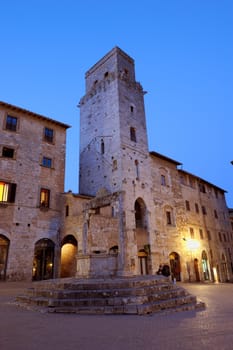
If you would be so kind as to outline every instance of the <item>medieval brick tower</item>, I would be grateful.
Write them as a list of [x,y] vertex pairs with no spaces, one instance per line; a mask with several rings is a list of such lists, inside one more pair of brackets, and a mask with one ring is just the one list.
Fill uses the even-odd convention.
[[134,60],[116,46],[86,73],[86,93],[80,102],[80,185],[79,190],[80,194],[96,196],[101,189],[106,189],[108,193],[121,192],[121,198],[117,213],[120,218],[119,239],[118,243],[120,259],[118,265],[123,274],[138,273],[138,257],[140,257],[140,269],[142,273],[147,272],[149,267],[146,251],[150,245],[149,234],[149,213],[147,209],[152,204],[151,191],[151,179],[147,135],[144,105],[144,92],[140,84],[135,79]]

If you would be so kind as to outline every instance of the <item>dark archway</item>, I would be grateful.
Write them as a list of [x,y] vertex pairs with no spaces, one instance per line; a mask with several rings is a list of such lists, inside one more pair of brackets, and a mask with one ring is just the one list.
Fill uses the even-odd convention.
[[172,279],[176,279],[176,281],[181,281],[181,276],[180,257],[178,253],[174,252],[173,252],[169,254],[169,258],[170,262],[171,273]]
[[9,249],[10,241],[8,238],[3,235],[0,235],[0,280],[5,280],[6,278],[7,263],[8,257],[8,253]]
[[194,270],[195,274],[196,282],[200,282],[200,278],[199,267],[198,259],[196,257],[194,260]]
[[62,240],[61,247],[61,271],[60,276],[63,277],[74,277],[76,273],[76,259],[78,243],[76,239],[73,235],[68,235]]
[[55,245],[53,241],[49,239],[45,238],[40,240],[36,242],[35,247],[34,253],[33,270],[33,274],[32,279],[35,280],[44,280],[53,278],[54,264],[54,249]]
[[135,224],[136,228],[141,228],[146,229],[147,227],[147,215],[146,206],[143,200],[144,199],[138,198],[135,202],[134,206],[135,214]]

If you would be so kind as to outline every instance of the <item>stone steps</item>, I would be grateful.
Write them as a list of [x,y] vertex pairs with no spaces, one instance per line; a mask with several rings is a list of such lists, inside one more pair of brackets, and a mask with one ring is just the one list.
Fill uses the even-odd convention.
[[62,279],[39,282],[35,282],[32,288],[27,289],[23,295],[17,297],[17,302],[30,307],[41,308],[48,312],[56,312],[86,314],[145,314],[166,311],[196,310],[204,307],[204,303],[197,303],[196,297],[190,294],[183,288],[173,284],[166,278],[154,276],[140,276],[138,277],[125,278],[81,280],[79,279]]

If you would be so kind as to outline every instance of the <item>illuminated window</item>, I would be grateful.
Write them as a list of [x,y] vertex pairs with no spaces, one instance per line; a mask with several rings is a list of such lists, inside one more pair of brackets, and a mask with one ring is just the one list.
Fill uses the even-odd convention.
[[54,134],[54,133],[53,129],[52,129],[45,127],[44,130],[44,140],[51,143],[53,142]]
[[15,200],[16,188],[16,184],[10,183],[8,183],[0,181],[0,202],[6,202],[13,203]]
[[49,208],[50,196],[50,190],[42,188],[40,194],[40,206],[44,208]]
[[6,122],[6,128],[7,130],[16,131],[17,129],[17,118],[9,115],[7,115]]
[[3,147],[2,150],[2,157],[11,158],[15,157],[14,156],[14,150],[13,148]]
[[52,159],[45,157],[43,157],[42,162],[42,166],[50,168],[52,167]]

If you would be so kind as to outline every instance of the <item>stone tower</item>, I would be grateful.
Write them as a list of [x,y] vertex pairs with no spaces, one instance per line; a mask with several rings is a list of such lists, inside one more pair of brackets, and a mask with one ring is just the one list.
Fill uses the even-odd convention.
[[147,257],[145,248],[150,246],[149,233],[149,211],[146,209],[151,207],[152,202],[151,193],[151,177],[144,104],[144,92],[141,85],[135,79],[134,60],[116,46],[86,73],[86,93],[80,102],[80,175],[79,190],[80,194],[96,196],[102,188],[106,189],[108,193],[121,192],[121,197],[118,212],[120,218],[119,241],[120,260],[117,265],[123,274],[137,274],[139,268],[141,273],[148,272],[148,262],[139,260],[142,267],[138,268],[138,256]]
[[135,81],[134,60],[117,47],[115,47],[86,73],[86,95],[80,100],[80,186],[79,190],[80,194],[96,195],[99,189],[104,187],[110,192],[115,192],[123,189],[128,179],[132,181],[139,178],[139,171],[142,153],[143,157],[148,154],[148,149],[143,97],[144,93],[140,84]]

